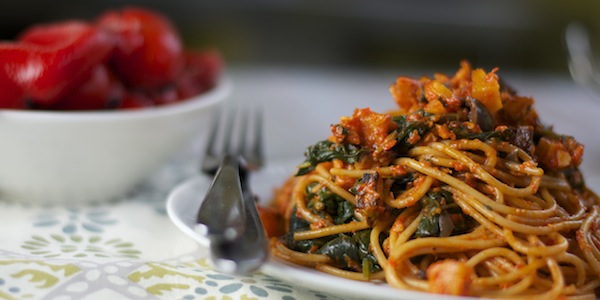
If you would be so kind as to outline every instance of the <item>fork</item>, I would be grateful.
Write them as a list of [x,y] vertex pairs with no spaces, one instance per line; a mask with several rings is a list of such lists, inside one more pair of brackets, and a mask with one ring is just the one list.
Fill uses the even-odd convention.
[[584,87],[595,92],[596,96],[600,91],[600,76],[590,44],[590,38],[587,30],[581,23],[571,23],[566,28],[564,34],[564,40],[567,52],[569,69],[572,76],[575,81]]
[[[213,181],[198,212],[197,219],[197,232],[207,236],[210,241],[211,257],[217,269],[229,273],[246,273],[257,269],[268,258],[267,242],[265,233],[256,208],[255,197],[250,188],[248,181],[249,172],[260,168],[264,161],[264,152],[262,146],[262,115],[258,111],[252,119],[254,126],[249,126],[250,120],[248,114],[242,111],[238,118],[235,111],[230,111],[229,116],[222,114],[226,121],[221,149],[217,148],[220,123],[220,118],[214,118],[201,169],[203,173],[214,175]],[[233,129],[236,122],[238,131]]]

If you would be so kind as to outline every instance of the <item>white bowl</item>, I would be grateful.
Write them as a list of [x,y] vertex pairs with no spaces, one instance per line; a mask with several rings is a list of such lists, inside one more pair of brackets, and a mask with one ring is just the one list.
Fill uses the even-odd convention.
[[87,203],[117,199],[143,180],[162,164],[172,157],[208,127],[211,114],[230,93],[230,83],[222,79],[215,88],[203,94],[179,103],[152,108],[137,110],[102,111],[86,112],[55,112],[16,110],[0,110],[0,199],[14,201],[43,204],[70,203]]

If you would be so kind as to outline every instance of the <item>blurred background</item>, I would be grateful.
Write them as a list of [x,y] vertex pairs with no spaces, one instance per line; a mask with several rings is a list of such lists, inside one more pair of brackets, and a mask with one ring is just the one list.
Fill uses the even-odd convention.
[[587,25],[592,32],[600,32],[600,1],[592,0],[564,1],[532,0],[528,1],[514,0],[492,1],[468,0],[426,0],[420,1],[398,0],[337,0],[321,1],[277,0],[225,0],[213,1],[191,0],[156,0],[134,1],[110,0],[21,0],[4,2],[0,11],[0,39],[10,39],[30,24],[69,18],[94,18],[105,9],[133,5],[154,8],[169,16],[179,29],[187,45],[191,47],[213,46],[221,50],[229,64],[267,64],[330,67],[358,67],[396,69],[456,69],[460,60],[467,59],[474,65],[489,69],[498,65],[503,70],[518,70],[560,73],[568,73],[562,36],[565,26],[575,20]]

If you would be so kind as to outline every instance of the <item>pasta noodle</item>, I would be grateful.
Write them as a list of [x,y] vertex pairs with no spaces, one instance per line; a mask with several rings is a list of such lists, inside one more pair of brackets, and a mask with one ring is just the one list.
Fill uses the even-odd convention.
[[305,162],[299,165],[297,172],[277,193],[274,204],[285,220],[286,235],[272,238],[271,248],[274,256],[292,263],[312,267],[332,275],[366,281],[384,281],[394,287],[425,292],[498,298],[553,299],[594,299],[600,284],[600,235],[597,228],[600,217],[600,203],[597,196],[587,188],[578,168],[582,160],[583,146],[571,137],[558,134],[541,123],[533,106],[533,99],[521,96],[499,80],[495,69],[490,72],[472,68],[468,62],[463,62],[453,77],[441,74],[417,79],[398,77],[390,89],[398,108],[387,113],[376,113],[367,108],[355,109],[354,114],[331,126],[331,137],[307,148]]

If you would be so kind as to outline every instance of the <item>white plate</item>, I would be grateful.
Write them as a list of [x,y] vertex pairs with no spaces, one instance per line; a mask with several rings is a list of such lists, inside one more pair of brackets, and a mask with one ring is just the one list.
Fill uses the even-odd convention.
[[[317,290],[336,295],[342,296],[346,299],[350,298],[375,299],[410,299],[414,300],[435,298],[440,299],[464,300],[469,298],[444,296],[418,292],[395,289],[383,283],[372,283],[356,281],[333,276],[309,268],[283,263],[272,258],[260,269],[264,273],[312,290]],[[167,202],[167,212],[171,220],[179,229],[205,247],[209,246],[208,240],[194,232],[196,213],[201,201],[211,182],[210,178],[201,175],[190,179],[174,189],[169,196]],[[283,162],[271,163],[262,170],[252,174],[250,183],[256,193],[262,201],[270,201],[273,189],[282,184],[286,178],[292,174],[295,166],[300,160],[294,162],[285,161]]]

